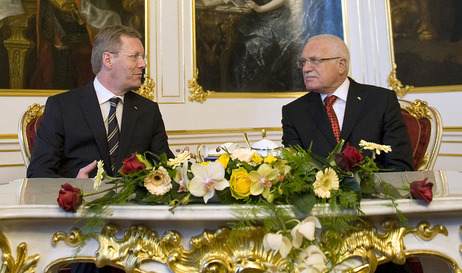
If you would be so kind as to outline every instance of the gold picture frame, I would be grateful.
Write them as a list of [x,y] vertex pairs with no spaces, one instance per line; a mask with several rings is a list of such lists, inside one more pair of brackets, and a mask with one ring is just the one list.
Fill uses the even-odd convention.
[[[57,94],[82,85],[91,80],[94,76],[89,63],[89,55],[91,51],[92,28],[89,23],[89,15],[85,15],[79,8],[74,0],[49,0],[45,1],[21,0],[22,7],[24,12],[5,17],[0,20],[0,42],[0,63],[4,65],[2,69],[10,72],[4,74],[3,78],[0,77],[0,96],[31,96],[46,97]],[[146,52],[149,52],[148,23],[149,0],[125,0],[121,1],[108,1],[109,8],[105,11],[115,18],[118,14],[120,19],[114,19],[114,23],[119,20],[126,25],[130,25],[136,28],[142,33]],[[145,73],[145,82],[139,91],[145,96],[153,98],[153,81]],[[51,25],[61,21],[73,35],[69,38],[56,31]],[[82,65],[77,64],[67,65],[75,72],[70,72],[57,65],[55,60],[64,60],[64,63],[79,59],[84,60]],[[64,82],[77,72],[82,72],[78,80],[74,79],[72,83]],[[79,50],[83,57],[78,57],[77,53],[73,52],[69,55],[54,55],[57,53],[66,52],[71,50],[75,51]],[[43,65],[48,65],[53,62],[53,69],[48,69]],[[49,86],[62,86],[62,88],[51,87]],[[82,41],[81,45],[76,43],[76,41]],[[39,35],[35,34],[38,28]],[[58,70],[63,75],[58,75]],[[84,69],[78,71],[79,67]]]
[[[308,32],[303,20],[296,20],[293,11],[296,10],[302,18],[308,18],[307,14],[315,11],[303,8],[304,0],[286,1],[285,5],[268,12],[268,19],[235,1],[223,0],[221,4],[217,4],[213,1],[205,1],[193,0],[192,5],[193,37],[193,77],[188,83],[190,101],[204,102],[208,98],[296,98],[306,93],[300,70],[296,66],[296,60],[299,56],[308,37],[312,35],[323,33],[329,33],[341,36],[345,35],[343,30],[344,18],[343,0],[319,1],[320,5],[312,5],[319,9],[329,8],[329,12],[317,12],[324,15],[323,20],[327,20],[335,26],[329,29],[325,24],[319,22],[318,31]],[[250,60],[253,56],[246,59],[247,52],[253,52],[248,49],[248,44],[254,39],[252,32],[264,31],[265,24],[248,24],[252,20],[260,20],[265,23],[275,19],[274,24],[282,24],[283,20],[284,12],[280,9],[290,9],[292,21],[287,22],[295,24],[291,27],[281,28],[284,33],[298,25],[299,31],[292,31],[297,37],[291,45],[284,47],[292,49],[279,55],[267,54],[268,58],[265,63],[272,62],[276,59],[285,59],[279,63],[271,63],[266,66],[276,67],[276,69],[267,73],[268,70],[261,69],[260,73],[254,79],[262,79],[258,77],[263,75],[267,81],[245,81],[246,70],[253,71],[251,65],[242,65],[246,60]],[[263,35],[254,35],[261,39],[267,39],[257,45],[267,44],[268,48],[275,45],[269,42],[270,38]],[[249,25],[255,26],[252,30],[242,31]],[[258,46],[259,54],[263,56],[265,52]],[[265,85],[270,86],[274,90],[265,91]],[[278,81],[279,77],[285,78],[285,82]],[[279,13],[272,18],[270,12]],[[297,88],[293,88],[293,82],[297,82]],[[251,89],[258,85],[261,90]],[[283,86],[289,86],[285,89],[278,87]],[[288,56],[282,56],[286,52],[288,52]],[[272,28],[271,32],[277,32]],[[288,71],[287,76],[283,75]],[[333,9],[334,5],[338,9]]]
[[389,39],[392,62],[392,70],[388,78],[389,87],[395,91],[399,97],[403,97],[408,93],[429,93],[462,91],[462,53],[460,49],[462,43],[462,23],[460,15],[456,16],[455,12],[461,12],[462,6],[458,8],[450,5],[456,5],[450,0],[437,1],[419,0],[387,0]]

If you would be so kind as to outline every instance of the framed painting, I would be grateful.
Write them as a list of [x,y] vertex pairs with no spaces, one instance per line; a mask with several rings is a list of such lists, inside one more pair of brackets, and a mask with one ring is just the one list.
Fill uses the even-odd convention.
[[94,76],[91,67],[91,52],[93,39],[98,30],[107,25],[114,24],[122,24],[134,27],[144,36],[144,43],[146,48],[145,19],[145,8],[148,0],[103,0],[80,1],[74,0],[12,0],[0,0],[0,4],[5,1],[14,5],[15,12],[6,13],[2,8],[0,11],[0,38],[0,95],[49,96],[66,90],[84,85],[92,80]]
[[194,5],[194,64],[196,71],[193,78],[189,83],[191,95],[189,99],[202,101],[209,95],[223,97],[249,97],[256,96],[271,97],[285,95],[295,92],[305,92],[302,74],[296,63],[307,40],[311,36],[323,33],[335,34],[343,39],[342,0],[257,0],[253,1],[237,0],[227,0],[213,1],[195,0]]
[[392,33],[393,61],[394,67],[389,79],[389,85],[403,97],[406,93],[462,91],[462,1],[450,0],[431,1],[427,0],[389,0],[390,18]]

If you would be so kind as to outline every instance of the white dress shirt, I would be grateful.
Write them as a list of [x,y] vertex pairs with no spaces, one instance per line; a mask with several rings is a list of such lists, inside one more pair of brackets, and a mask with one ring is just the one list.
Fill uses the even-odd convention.
[[114,97],[120,98],[120,102],[117,105],[116,112],[116,116],[119,128],[119,132],[121,130],[123,109],[124,96],[117,96],[115,95],[103,86],[101,85],[96,76],[93,83],[101,110],[102,117],[105,125],[106,133],[108,130],[108,117],[110,109],[110,104],[109,100]]
[[[346,101],[347,99],[350,82],[348,78],[346,78],[344,82],[338,87],[332,95],[334,95],[338,97],[338,98],[332,106],[334,110],[337,117],[340,128],[340,130],[342,130],[344,115],[345,115]],[[325,98],[326,97],[328,96],[324,94],[321,94],[321,98],[323,102]]]

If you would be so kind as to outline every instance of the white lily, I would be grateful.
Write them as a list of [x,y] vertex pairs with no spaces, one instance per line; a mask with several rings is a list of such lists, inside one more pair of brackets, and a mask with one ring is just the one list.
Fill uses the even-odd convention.
[[317,245],[309,245],[305,250],[301,251],[297,260],[298,268],[300,271],[300,273],[318,273],[322,272],[326,269],[326,265],[327,259],[325,255]]
[[219,162],[213,162],[205,166],[199,163],[195,163],[191,166],[191,170],[194,176],[189,185],[189,190],[193,196],[199,197],[203,197],[205,203],[214,195],[215,189],[220,191],[224,189],[229,186],[229,182],[224,178],[225,172],[223,165]]
[[279,252],[282,258],[285,258],[290,253],[292,246],[290,240],[281,234],[268,233],[264,235],[263,241],[263,245],[266,251],[271,250],[269,249],[274,250]]
[[308,240],[313,241],[315,238],[315,234],[316,228],[321,228],[321,224],[317,218],[313,216],[308,216],[310,217],[305,218],[302,222],[296,225],[291,231],[292,238],[292,243],[294,247],[298,248],[302,245],[303,239],[303,238],[307,238]]

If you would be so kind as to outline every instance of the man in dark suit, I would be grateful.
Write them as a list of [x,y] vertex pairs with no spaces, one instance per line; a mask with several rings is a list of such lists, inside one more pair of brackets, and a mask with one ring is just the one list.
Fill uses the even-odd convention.
[[[283,133],[282,142],[284,146],[299,145],[305,149],[311,147],[311,151],[319,156],[326,157],[335,147],[340,139],[344,139],[346,143],[359,148],[358,143],[362,140],[391,146],[392,152],[379,155],[376,161],[379,167],[397,171],[412,170],[412,148],[406,125],[400,111],[400,106],[395,93],[390,90],[374,86],[359,84],[347,76],[350,58],[348,49],[341,38],[331,35],[324,34],[310,38],[304,48],[298,64],[302,69],[305,85],[309,93],[282,107],[282,121]],[[328,112],[325,107],[324,99],[335,96],[332,108],[336,114],[330,114],[338,124],[332,126]],[[334,126],[340,129],[336,139]]]
[[[134,29],[120,25],[114,25],[102,29],[95,38],[91,61],[93,71],[96,75],[95,79],[84,87],[73,89],[67,92],[50,97],[47,101],[43,117],[37,132],[37,136],[32,153],[30,166],[27,171],[27,177],[69,177],[86,178],[94,176],[96,171],[96,160],[103,160],[106,173],[115,176],[123,163],[123,159],[136,152],[150,151],[158,155],[165,152],[169,157],[173,157],[173,153],[169,149],[163,120],[157,104],[131,91],[141,86],[142,71],[146,66],[145,56],[140,34]],[[109,119],[115,128],[112,132],[117,133],[117,140],[114,145],[108,144],[108,131],[111,126]],[[118,102],[111,106],[110,99],[116,99]],[[109,118],[109,111],[113,111],[111,116],[115,119]]]

